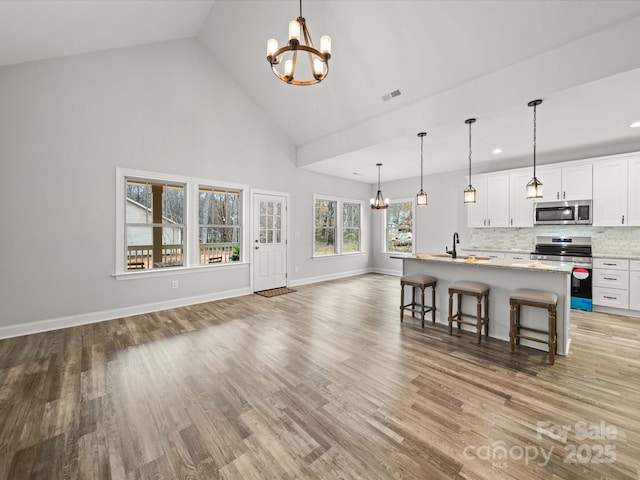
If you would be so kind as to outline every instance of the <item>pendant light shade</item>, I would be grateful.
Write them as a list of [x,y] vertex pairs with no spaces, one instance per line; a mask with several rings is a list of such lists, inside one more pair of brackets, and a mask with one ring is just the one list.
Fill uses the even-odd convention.
[[476,203],[476,189],[472,186],[471,177],[471,158],[472,154],[471,141],[471,125],[476,122],[476,118],[471,118],[464,121],[469,127],[469,175],[468,179],[469,183],[467,188],[464,191],[464,204],[471,204]]
[[375,164],[378,168],[378,188],[376,196],[370,200],[371,208],[376,210],[383,209],[387,209],[389,204],[389,198],[384,198],[381,192],[380,183],[380,167],[383,165],[380,163]]
[[536,110],[537,106],[541,104],[542,100],[538,99],[530,102],[528,104],[529,107],[533,107],[533,174],[533,178],[529,182],[526,187],[526,198],[542,198],[542,183],[537,179],[536,174],[536,120],[537,122],[536,114]]
[[420,186],[420,190],[417,195],[417,206],[427,206],[427,195],[423,189],[423,145],[424,137],[428,134],[425,132],[421,132],[416,135],[421,138],[421,165]]

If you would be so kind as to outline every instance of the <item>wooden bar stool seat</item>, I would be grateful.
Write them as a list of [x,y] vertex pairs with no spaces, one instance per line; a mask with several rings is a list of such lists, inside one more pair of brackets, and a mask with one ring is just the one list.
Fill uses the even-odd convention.
[[[520,344],[520,338],[528,340],[547,344],[549,348],[549,361],[553,366],[557,349],[557,308],[558,296],[553,293],[539,290],[523,289],[518,289],[511,293],[510,298],[510,351],[515,352],[515,344]],[[539,308],[543,308],[548,310],[548,330],[541,329],[530,327],[523,327],[520,323],[520,309],[521,305]],[[548,336],[547,340],[545,340],[520,333],[523,331],[534,332]]]
[[[483,283],[470,281],[454,281],[449,286],[449,315],[448,319],[449,327],[449,334],[452,335],[453,327],[453,321],[457,322],[458,330],[462,324],[475,326],[477,335],[477,343],[481,344],[482,328],[484,326],[486,336],[488,336],[489,313],[489,295],[490,289],[489,285]],[[476,298],[476,314],[462,313],[462,295],[472,296]],[[457,303],[457,313],[453,314],[453,299],[455,294],[458,294]],[[484,298],[484,318],[482,315],[482,301]],[[462,319],[465,317],[472,318],[472,321]]]
[[[436,301],[436,295],[435,291],[437,280],[435,277],[423,274],[412,274],[401,277],[401,295],[400,316],[401,324],[403,321],[404,310],[408,310],[412,312],[412,317],[415,317],[415,313],[420,313],[421,317],[421,325],[424,329],[424,321],[425,313],[432,312],[432,322],[435,323]],[[405,305],[404,292],[405,286],[412,286],[412,291],[411,302]],[[430,306],[425,305],[425,289],[429,287],[432,289],[432,301]],[[421,294],[420,303],[416,303],[416,288],[420,288]]]

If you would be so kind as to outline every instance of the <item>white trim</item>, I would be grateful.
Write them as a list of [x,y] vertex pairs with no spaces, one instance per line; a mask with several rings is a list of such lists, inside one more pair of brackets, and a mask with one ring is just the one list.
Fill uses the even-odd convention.
[[387,251],[387,229],[388,223],[387,221],[388,209],[384,209],[382,236],[382,246],[383,248],[381,253],[386,254],[392,254],[415,253],[416,245],[415,239],[416,225],[416,204],[415,197],[407,197],[409,198],[393,199],[389,199],[389,206],[393,203],[411,203],[412,207],[412,248],[411,252],[391,251]]
[[595,312],[599,312],[624,316],[634,318],[640,318],[640,311],[630,310],[626,309],[622,309],[598,305],[593,305],[592,309]]
[[289,276],[288,274],[291,270],[291,259],[289,239],[291,220],[290,206],[291,202],[291,194],[287,192],[280,192],[253,188],[248,190],[251,204],[250,215],[250,237],[247,236],[246,247],[250,254],[250,259],[243,258],[250,262],[250,270],[249,274],[250,282],[250,290],[254,292],[254,268],[255,268],[253,243],[251,242],[250,238],[256,239],[259,236],[255,230],[255,217],[256,213],[253,207],[255,202],[255,195],[267,195],[285,197],[286,201],[286,222],[285,237],[286,273],[285,271],[286,286],[289,287]]
[[314,277],[309,277],[293,281],[290,282],[292,286],[299,286],[309,284],[316,283],[333,280],[359,275],[372,272],[371,268],[363,268],[363,269],[341,272],[333,274],[325,275]]
[[219,292],[152,303],[70,316],[38,321],[15,325],[0,327],[0,339],[8,338],[26,335],[105,321],[129,316],[142,314],[214,301],[251,294],[252,293],[247,287],[223,292]]
[[163,269],[150,269],[143,272],[134,270],[111,275],[118,280],[128,280],[140,278],[147,278],[169,276],[196,273],[210,273],[216,269],[234,269],[242,267],[249,267],[249,262],[235,262],[231,263],[205,264],[192,267],[174,267]]
[[[356,199],[332,196],[331,195],[313,194],[312,203],[312,250],[312,259],[314,259],[356,254],[365,254],[366,252],[363,247],[364,239],[364,201]],[[324,200],[332,202],[336,202],[335,235],[335,252],[330,254],[317,254],[315,249],[316,229],[315,221],[316,217],[316,211],[315,209],[317,200]],[[343,207],[345,203],[356,204],[360,206],[360,250],[356,252],[343,252],[343,232],[344,228],[343,219]]]
[[185,252],[184,260],[185,266],[169,269],[172,273],[181,270],[192,271],[203,266],[199,264],[199,240],[198,196],[200,187],[226,189],[240,192],[241,212],[241,221],[239,225],[241,233],[241,258],[244,264],[250,260],[246,254],[249,250],[249,244],[246,233],[247,205],[247,193],[250,187],[245,184],[240,184],[195,177],[181,176],[164,173],[147,171],[116,167],[115,171],[116,177],[116,213],[115,217],[116,247],[116,254],[114,272],[113,276],[117,278],[127,275],[131,279],[164,274],[155,273],[155,269],[133,272],[126,269],[125,260],[126,238],[125,233],[126,211],[125,186],[127,178],[173,183],[184,185],[185,190],[184,201],[183,248]]
[[395,270],[380,268],[374,268],[370,271],[373,273],[384,274],[386,275],[397,276],[399,277],[402,276],[402,270]]
[[357,252],[349,252],[338,254],[332,254],[318,255],[312,256],[312,260],[321,260],[335,258],[343,259],[348,256],[358,256],[367,255],[367,252],[361,251]]

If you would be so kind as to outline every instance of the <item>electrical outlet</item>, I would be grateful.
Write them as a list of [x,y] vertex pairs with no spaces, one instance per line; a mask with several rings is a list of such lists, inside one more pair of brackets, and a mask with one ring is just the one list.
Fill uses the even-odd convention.
[[179,288],[179,281],[177,280],[173,280],[171,284],[172,288],[175,289]]

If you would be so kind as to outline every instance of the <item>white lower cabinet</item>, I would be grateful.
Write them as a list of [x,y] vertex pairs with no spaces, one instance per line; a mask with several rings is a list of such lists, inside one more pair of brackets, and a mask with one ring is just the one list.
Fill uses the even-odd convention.
[[621,309],[629,310],[629,260],[614,259],[594,258],[593,263],[593,304],[603,306]]
[[530,254],[526,253],[507,253],[506,256],[507,259],[522,260],[526,260],[526,261],[530,260]]
[[640,260],[634,260],[630,262],[629,285],[629,309],[631,310],[640,311]]

